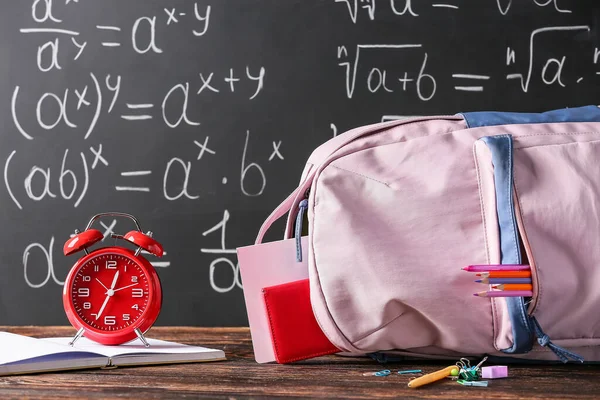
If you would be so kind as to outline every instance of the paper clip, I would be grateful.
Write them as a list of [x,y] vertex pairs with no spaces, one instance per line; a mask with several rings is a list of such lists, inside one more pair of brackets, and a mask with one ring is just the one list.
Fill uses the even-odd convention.
[[461,358],[456,364],[459,368],[460,366],[459,376],[462,380],[469,381],[476,381],[480,379],[480,368],[482,364],[486,361],[488,357],[486,355],[476,366],[472,367],[469,360],[465,358]]
[[365,373],[364,372],[363,376],[376,376],[381,377],[388,376],[392,373],[391,372],[390,370],[383,370],[381,371]]
[[414,369],[416,370],[406,370],[398,371],[398,374],[402,375],[409,374],[415,374],[422,373],[422,370],[418,370]]
[[488,381],[468,381],[460,379],[456,382],[464,386],[483,387],[488,387]]
[[470,362],[470,360],[466,358],[461,358],[455,365],[461,369],[466,369],[471,367]]
[[488,358],[488,356],[485,356],[474,368],[475,370],[479,370],[481,366]]

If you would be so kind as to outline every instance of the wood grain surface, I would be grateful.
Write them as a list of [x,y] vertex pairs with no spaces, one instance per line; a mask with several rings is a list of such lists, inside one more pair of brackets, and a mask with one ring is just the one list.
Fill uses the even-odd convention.
[[[407,388],[408,377],[395,374],[398,369],[422,369],[427,373],[445,367],[447,363],[430,362],[392,363],[382,366],[369,359],[328,356],[291,365],[259,365],[254,362],[249,330],[245,328],[216,328],[156,327],[147,335],[154,338],[223,349],[229,361],[220,362],[161,366],[118,368],[109,370],[91,370],[6,377],[0,377],[0,399],[25,398],[63,399],[68,398],[126,398],[149,399],[194,398],[259,398],[263,397],[334,398],[357,399],[361,398],[500,399],[533,399],[600,398],[600,365],[547,365],[509,366],[509,379],[491,380],[488,388],[463,387],[449,380],[414,389]],[[68,336],[74,334],[74,329],[65,327],[12,327],[0,326],[0,330],[37,337]],[[376,371],[389,368],[394,374],[387,377],[362,376],[363,373]]]

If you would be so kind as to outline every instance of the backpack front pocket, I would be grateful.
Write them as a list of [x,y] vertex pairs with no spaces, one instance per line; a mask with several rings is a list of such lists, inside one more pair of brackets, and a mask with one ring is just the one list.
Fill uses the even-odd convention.
[[[506,353],[522,353],[531,351],[536,337],[538,344],[551,350],[564,362],[570,359],[582,361],[581,357],[559,346],[578,348],[600,344],[600,319],[596,311],[600,305],[600,292],[597,288],[600,283],[600,240],[595,232],[600,231],[600,168],[595,165],[600,158],[600,133],[584,133],[520,135],[514,138],[510,135],[485,137],[476,143],[474,151],[480,177],[480,189],[483,212],[491,222],[487,224],[486,234],[496,240],[500,254],[496,256],[490,251],[492,261],[508,264],[530,263],[533,289],[531,297],[507,297],[492,301],[498,328],[495,333],[496,344],[510,342],[510,347],[499,349]],[[491,167],[485,168],[486,156]],[[494,197],[489,194],[491,186],[494,190]],[[489,184],[492,175],[494,185]]]
[[572,348],[600,344],[600,243],[600,133],[583,133],[541,136],[527,136],[516,138],[514,146],[514,180],[518,223],[533,272],[534,295],[527,311],[544,329],[545,334],[556,343],[561,342]]

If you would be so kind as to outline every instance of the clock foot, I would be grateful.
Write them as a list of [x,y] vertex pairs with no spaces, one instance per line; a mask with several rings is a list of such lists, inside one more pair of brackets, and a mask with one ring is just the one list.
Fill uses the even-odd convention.
[[76,341],[83,336],[84,330],[84,328],[80,328],[73,338],[68,344],[70,345],[68,346],[73,346]]
[[146,347],[150,347],[150,345],[139,328],[137,328],[134,330],[136,334],[140,340],[145,346]]

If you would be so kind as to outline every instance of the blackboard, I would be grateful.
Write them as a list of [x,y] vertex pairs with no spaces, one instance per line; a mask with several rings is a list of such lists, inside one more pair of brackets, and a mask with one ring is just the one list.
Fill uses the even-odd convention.
[[[67,324],[61,301],[62,283],[76,258],[62,256],[62,245],[75,228],[82,229],[93,214],[105,211],[129,212],[139,218],[144,230],[152,230],[167,252],[163,260],[151,258],[162,278],[165,299],[158,325],[243,325],[247,322],[234,248],[252,243],[264,217],[294,188],[307,157],[316,146],[339,133],[359,125],[411,115],[444,114],[477,110],[537,111],[599,103],[600,62],[599,11],[592,0],[432,0],[295,0],[143,1],[29,0],[3,3],[0,7],[0,155],[4,176],[0,197],[0,324]],[[124,221],[106,220],[96,226],[103,232],[123,233],[132,227]]]

